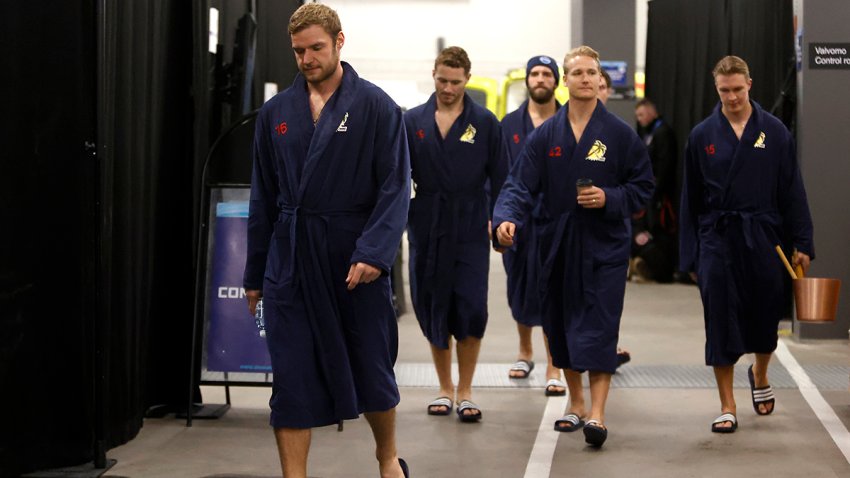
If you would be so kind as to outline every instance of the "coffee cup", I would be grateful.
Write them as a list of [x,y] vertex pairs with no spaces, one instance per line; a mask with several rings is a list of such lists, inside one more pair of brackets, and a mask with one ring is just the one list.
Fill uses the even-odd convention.
[[592,179],[586,178],[581,178],[576,181],[576,188],[577,194],[581,194],[582,191],[593,186],[593,182]]

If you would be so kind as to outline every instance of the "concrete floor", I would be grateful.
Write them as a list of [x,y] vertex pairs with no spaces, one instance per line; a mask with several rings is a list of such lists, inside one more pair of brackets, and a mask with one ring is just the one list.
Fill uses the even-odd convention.
[[[850,477],[850,464],[797,387],[777,389],[777,412],[761,418],[752,411],[748,387],[735,388],[740,429],[732,435],[710,434],[709,424],[720,411],[714,386],[679,388],[613,387],[609,395],[606,420],[610,437],[602,449],[585,447],[582,433],[556,433],[543,414],[551,400],[558,414],[567,403],[564,398],[547,398],[540,387],[481,387],[474,390],[474,400],[482,407],[484,418],[480,424],[462,424],[454,417],[426,416],[424,405],[436,396],[437,387],[407,386],[401,388],[402,401],[398,408],[398,446],[414,477],[536,477],[585,476],[608,477],[704,477],[709,476]],[[118,461],[106,477],[280,477],[277,453],[268,420],[268,388],[231,388],[233,408],[220,420],[196,420],[191,428],[176,418],[148,419],[136,440],[109,452],[107,457]],[[691,285],[628,284],[620,343],[631,351],[633,359],[622,372],[677,365],[703,370],[704,335],[698,290]],[[341,434],[334,426],[314,430],[308,473],[313,477],[374,477],[377,473],[369,427],[363,419],[347,422]],[[505,300],[505,277],[500,258],[494,254],[491,264],[490,320],[478,363],[483,367],[501,367],[505,374],[517,351],[516,329]],[[785,337],[782,341],[802,366],[850,366],[848,341],[798,343]],[[399,368],[430,362],[430,351],[411,312],[400,317]],[[844,385],[818,391],[845,428],[850,426],[850,393]],[[543,471],[525,473],[533,448],[547,440],[557,440],[553,454],[545,459]],[[545,355],[539,331],[535,336],[535,383],[543,383]],[[220,387],[202,387],[205,403],[224,403],[224,390]],[[739,367],[745,367],[752,357],[745,357]]]

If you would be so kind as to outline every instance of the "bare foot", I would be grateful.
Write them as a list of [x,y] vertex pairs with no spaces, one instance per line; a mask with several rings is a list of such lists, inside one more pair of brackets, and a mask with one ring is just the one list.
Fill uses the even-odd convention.
[[530,374],[534,367],[534,363],[531,357],[525,357],[519,356],[516,362],[509,371],[509,378],[516,378],[520,379],[527,378]]
[[[715,428],[719,428],[721,429],[726,428],[730,428],[733,426],[733,422],[727,420],[723,422],[716,425],[715,424]],[[722,409],[721,414],[721,415],[726,414],[728,413],[736,416],[736,409],[732,408],[734,409]]]
[[379,463],[379,470],[381,478],[404,478],[404,473],[402,469],[399,461],[396,456],[395,458]]
[[[428,409],[429,414],[433,414],[442,415],[447,414],[451,411],[450,405],[430,405],[429,404]],[[446,391],[448,390],[440,390],[439,398],[447,398],[449,404],[451,403],[454,395],[454,390]]]
[[[570,407],[566,412],[565,416],[570,414],[575,415],[580,418],[581,421],[586,421],[586,414],[583,406],[579,407]],[[556,421],[555,426],[557,430],[562,431],[571,431],[574,427],[578,428],[578,425],[572,425],[571,423],[563,421]]]
[[471,401],[471,394],[465,394],[462,397],[459,393],[456,405],[458,406],[458,410],[460,410],[460,406],[462,402],[467,401],[473,406],[464,409],[462,413],[464,417],[473,417],[481,415],[481,411],[474,402]]

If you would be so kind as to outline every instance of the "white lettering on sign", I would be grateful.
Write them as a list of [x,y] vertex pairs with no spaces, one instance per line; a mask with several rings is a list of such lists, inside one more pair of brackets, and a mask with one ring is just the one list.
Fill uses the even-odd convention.
[[848,50],[845,48],[841,48],[815,47],[816,52],[820,55],[847,55]]
[[819,65],[839,65],[843,63],[842,58],[833,58],[829,57],[825,58],[817,56],[819,57],[815,57],[815,63]]
[[217,295],[219,299],[242,299],[246,297],[244,288],[238,287],[228,287],[224,286],[218,288],[218,293]]
[[809,68],[816,69],[850,69],[850,43],[825,43],[817,44],[809,43]]

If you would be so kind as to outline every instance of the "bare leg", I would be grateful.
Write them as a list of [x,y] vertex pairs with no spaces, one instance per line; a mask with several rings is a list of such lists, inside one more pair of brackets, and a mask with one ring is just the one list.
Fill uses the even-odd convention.
[[[755,353],[755,363],[753,366],[753,372],[756,388],[761,388],[769,385],[768,376],[768,366],[773,354],[763,354]],[[772,403],[759,403],[759,409],[761,413],[769,413],[774,408]]]
[[609,391],[612,374],[603,372],[598,372],[590,371],[589,377],[591,400],[591,407],[590,418],[597,420],[604,428],[605,408]]
[[[519,349],[518,360],[532,361],[533,356],[532,333],[533,329],[518,322],[517,323],[517,327],[519,338]],[[511,377],[521,377],[522,373],[519,371],[510,370],[508,375]]]
[[[736,414],[736,406],[733,391],[734,366],[715,366],[714,369],[721,405],[721,414],[727,413]],[[732,426],[731,422],[725,422],[716,426],[718,428],[724,428]]]
[[379,469],[381,478],[403,478],[403,473],[399,463],[396,445],[395,430],[395,421],[396,413],[395,408],[382,412],[370,412],[364,414],[372,430],[376,445],[376,457],[379,463]]
[[[450,400],[454,400],[455,392],[451,374],[452,362],[452,338],[449,337],[448,342],[449,348],[443,349],[430,344],[432,356],[440,385],[440,396],[448,397]],[[435,411],[445,411],[445,407],[439,406],[431,408]]]
[[[457,342],[457,350],[459,373],[459,380],[457,390],[457,401],[467,400],[471,400],[472,396],[472,382],[476,366],[481,344],[481,339],[474,337],[469,337]],[[466,410],[465,415],[472,415],[477,413],[470,410]]]
[[586,414],[585,407],[585,401],[583,391],[582,377],[581,373],[575,371],[570,369],[564,369],[563,371],[568,387],[570,399],[569,407],[568,411],[577,415],[580,417],[584,418]]
[[[568,410],[564,414],[574,414],[583,420],[586,418],[585,403],[583,392],[582,377],[580,373],[569,369],[563,369],[564,374],[568,388],[570,397]],[[560,423],[556,422],[556,426],[562,430],[571,430],[573,425],[566,423]],[[558,373],[560,376],[560,369]]]
[[287,478],[307,478],[307,460],[311,439],[311,429],[276,428],[274,432],[277,444],[282,468],[283,476]]
[[[549,347],[548,339],[544,332],[543,337],[545,346],[547,354],[547,369],[546,374],[547,380],[551,379],[555,379],[560,380],[561,376],[561,370],[553,365],[553,361]],[[552,387],[552,390],[559,392],[563,391],[563,387]],[[580,374],[579,377],[580,380]]]

